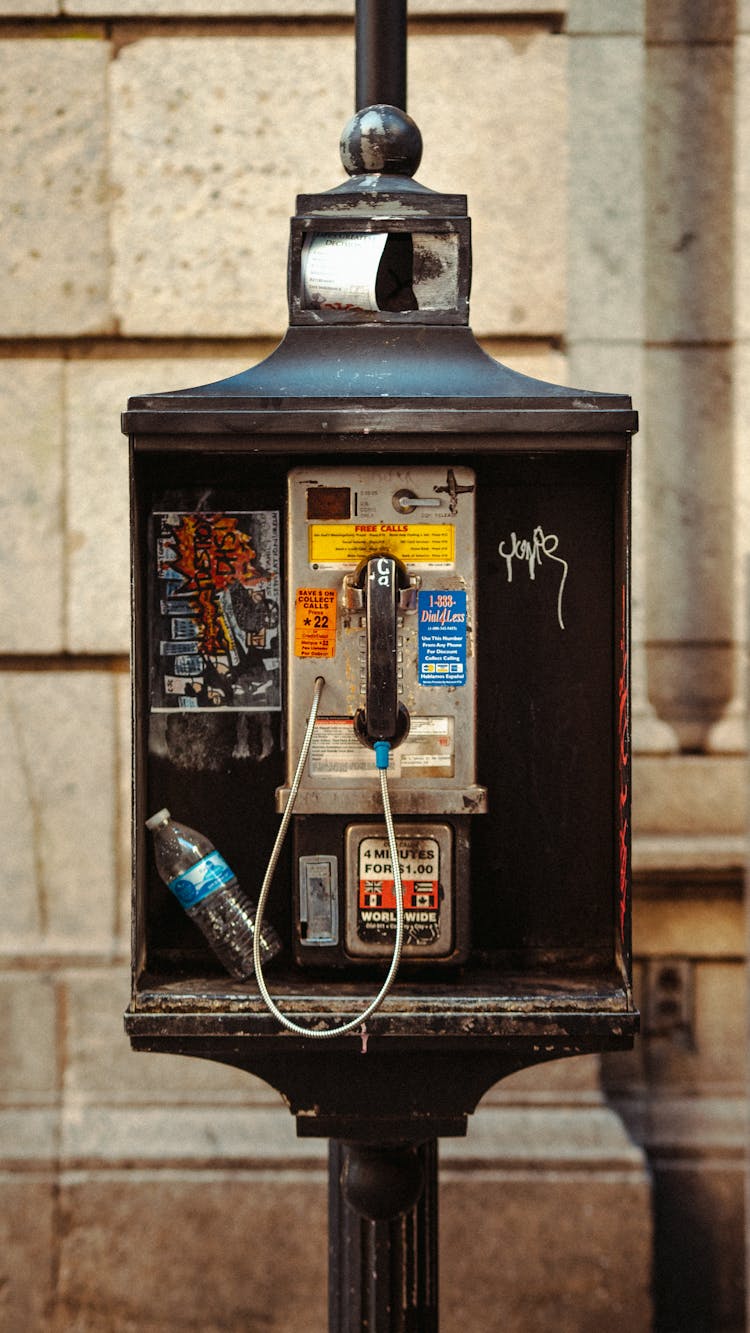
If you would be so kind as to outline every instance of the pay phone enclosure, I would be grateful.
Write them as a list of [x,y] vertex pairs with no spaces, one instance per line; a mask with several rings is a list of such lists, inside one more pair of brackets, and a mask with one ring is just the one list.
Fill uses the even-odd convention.
[[[628,821],[626,551],[628,450],[624,436],[602,433],[553,454],[490,433],[451,453],[439,470],[441,486],[458,458],[475,473],[475,613],[466,668],[476,684],[476,778],[487,787],[487,815],[446,814],[453,779],[430,778],[430,809],[396,809],[397,824],[448,826],[453,832],[452,858],[469,890],[454,893],[452,926],[455,939],[471,939],[469,958],[449,980],[452,997],[478,997],[488,1032],[519,1005],[585,1013],[629,1012],[627,882]],[[301,449],[293,437],[232,439],[232,449],[183,451],[181,439],[152,437],[134,446],[134,515],[136,838],[134,983],[137,1009],[177,1012],[230,1003],[263,1027],[258,994],[224,974],[197,930],[158,878],[143,821],[160,805],[211,837],[250,894],[256,896],[275,835],[293,741],[284,702],[289,681],[286,587],[295,577],[284,524],[289,474],[299,467]],[[172,658],[163,658],[162,580],[155,578],[162,514],[276,514],[281,541],[278,564],[280,580],[281,690],[278,705],[265,689],[251,709],[195,699],[192,707],[153,708],[154,681],[171,669]],[[302,1012],[313,1000],[323,1014],[345,1012],[353,994],[371,995],[373,969],[382,974],[383,959],[359,960],[345,954],[346,916],[340,912],[337,948],[318,953],[299,939],[299,858],[335,858],[337,905],[346,891],[345,832],[348,825],[383,827],[375,778],[347,787],[373,803],[367,810],[299,814],[279,862],[267,914],[287,946],[268,973],[271,986]],[[382,436],[375,459],[337,440],[315,457],[347,469],[424,467],[435,439]],[[445,964],[422,955],[405,958],[404,985],[425,999],[418,1007],[422,1026],[445,987]],[[328,669],[325,659],[309,662],[310,679]],[[394,774],[390,786],[397,803],[401,786]],[[471,773],[460,790],[472,800]],[[435,690],[435,699],[451,700],[451,691]],[[308,563],[302,586],[316,575]],[[356,742],[367,763],[371,752]]]

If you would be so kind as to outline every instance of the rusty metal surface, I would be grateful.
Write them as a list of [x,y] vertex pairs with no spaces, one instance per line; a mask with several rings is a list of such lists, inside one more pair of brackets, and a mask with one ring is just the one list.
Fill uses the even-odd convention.
[[527,377],[491,359],[481,348],[467,327],[329,326],[290,329],[280,346],[261,365],[217,383],[179,392],[133,396],[122,421],[125,432],[199,431],[210,435],[212,430],[252,433],[258,428],[279,432],[294,429],[327,436],[351,429],[361,433],[455,431],[535,436],[539,433],[634,432],[638,421],[628,396],[565,388]]
[[320,1045],[294,1037],[256,1040],[241,1032],[207,1036],[192,1031],[149,1034],[143,1017],[131,1034],[131,1044],[136,1051],[173,1053],[216,1061],[252,1073],[279,1091],[297,1120],[297,1134],[303,1137],[340,1137],[376,1142],[418,1142],[434,1136],[465,1135],[468,1120],[484,1093],[498,1081],[528,1066],[596,1051],[628,1048],[632,1041],[633,1015],[610,1032],[550,1035],[533,1040],[519,1032],[497,1041],[468,1040],[465,1036],[442,1037],[430,1044],[355,1035]]

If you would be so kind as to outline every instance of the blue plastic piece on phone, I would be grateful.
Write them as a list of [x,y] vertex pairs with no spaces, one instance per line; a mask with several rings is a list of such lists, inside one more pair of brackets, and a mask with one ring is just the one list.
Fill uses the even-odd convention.
[[389,765],[390,742],[383,740],[374,741],[374,748],[376,761],[376,765],[379,770],[388,769]]

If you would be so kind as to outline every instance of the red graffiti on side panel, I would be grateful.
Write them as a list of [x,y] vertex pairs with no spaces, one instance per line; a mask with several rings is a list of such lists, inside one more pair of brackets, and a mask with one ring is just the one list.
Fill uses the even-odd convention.
[[619,825],[618,829],[619,851],[619,912],[621,937],[624,942],[629,875],[629,833],[628,810],[629,786],[629,726],[628,663],[625,589],[623,586],[622,594],[620,651],[621,655],[621,669],[618,685],[618,761],[619,783]]

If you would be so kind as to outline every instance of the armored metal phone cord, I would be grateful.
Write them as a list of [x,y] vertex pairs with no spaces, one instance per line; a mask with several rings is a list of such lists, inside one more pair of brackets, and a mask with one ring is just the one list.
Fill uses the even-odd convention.
[[268,991],[263,977],[260,944],[263,915],[270,888],[292,813],[308,756],[325,678],[317,677],[308,721],[297,765],[286,806],[268,864],[258,899],[253,944],[254,970],[260,993],[268,1009],[283,1026],[295,1034],[319,1040],[341,1036],[356,1030],[380,1007],[393,985],[399,965],[403,944],[403,894],[397,845],[391,810],[387,781],[388,752],[390,748],[387,742],[376,742],[376,762],[379,772],[383,809],[393,870],[396,907],[396,927],[394,947],[389,971],[378,994],[364,1010],[351,1020],[331,1028],[312,1028],[298,1024],[281,1012]]

